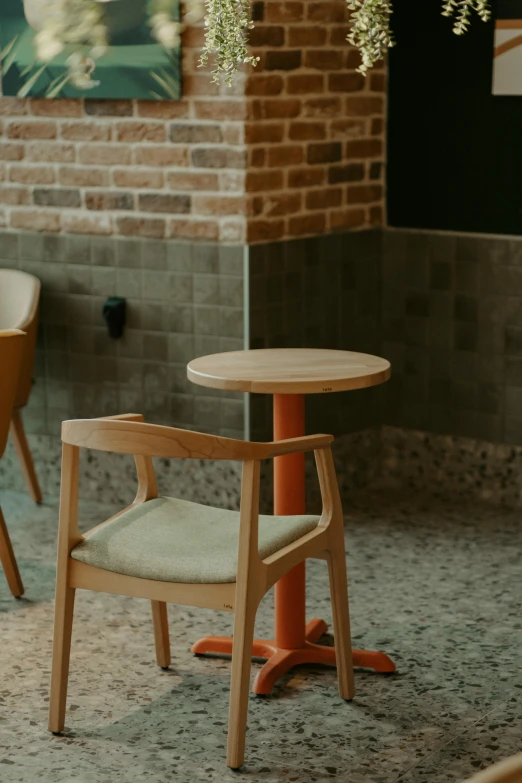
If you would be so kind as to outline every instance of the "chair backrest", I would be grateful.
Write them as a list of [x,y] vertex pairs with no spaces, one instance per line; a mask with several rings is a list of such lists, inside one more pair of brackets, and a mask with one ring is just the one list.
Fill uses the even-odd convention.
[[483,770],[468,780],[467,783],[522,783],[522,754],[518,754]]
[[0,269],[0,330],[21,330],[28,336],[24,344],[24,351],[15,400],[15,408],[26,406],[31,390],[38,321],[38,310],[41,285],[39,279],[34,276],[18,270],[6,269]]
[[21,330],[5,330],[0,332],[0,457],[2,456],[6,445],[17,389],[20,369],[22,365],[26,336]]

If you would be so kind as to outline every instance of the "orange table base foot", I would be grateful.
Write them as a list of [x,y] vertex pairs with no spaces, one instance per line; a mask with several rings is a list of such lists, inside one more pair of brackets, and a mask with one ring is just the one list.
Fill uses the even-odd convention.
[[[277,681],[293,667],[300,664],[319,664],[336,665],[335,648],[316,644],[317,640],[327,631],[327,624],[322,619],[313,619],[306,625],[306,634],[304,646],[298,649],[285,649],[277,646],[275,640],[253,640],[252,657],[268,659],[266,663],[258,673],[254,681],[252,691],[258,695],[265,695],[270,693]],[[389,673],[395,671],[395,665],[389,657],[379,652],[359,650],[352,650],[354,667],[369,668],[382,673]],[[192,651],[197,654],[213,653],[230,655],[232,651],[232,637],[207,636],[193,644]]]

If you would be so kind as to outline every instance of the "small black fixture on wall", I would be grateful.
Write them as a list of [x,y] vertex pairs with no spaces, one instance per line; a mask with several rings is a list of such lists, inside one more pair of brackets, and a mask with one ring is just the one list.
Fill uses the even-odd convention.
[[103,307],[103,316],[107,324],[110,337],[114,339],[118,339],[122,337],[126,321],[126,299],[114,296],[107,299]]

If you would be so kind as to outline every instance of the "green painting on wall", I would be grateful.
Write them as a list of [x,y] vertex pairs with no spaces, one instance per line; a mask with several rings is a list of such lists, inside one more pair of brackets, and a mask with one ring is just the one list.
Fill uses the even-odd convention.
[[86,56],[89,79],[88,89],[81,89],[73,83],[68,65],[69,52],[67,48],[46,64],[37,59],[34,39],[44,22],[44,18],[52,4],[47,0],[0,0],[0,49],[2,84],[1,93],[7,96],[50,98],[86,97],[100,99],[122,99],[179,100],[181,96],[180,48],[168,49],[152,36],[149,0],[103,0],[104,18],[108,33],[108,49],[94,60]]

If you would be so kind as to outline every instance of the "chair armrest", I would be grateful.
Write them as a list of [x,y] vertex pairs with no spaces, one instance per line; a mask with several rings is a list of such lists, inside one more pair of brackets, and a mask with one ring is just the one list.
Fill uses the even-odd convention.
[[320,434],[313,435],[260,444],[264,451],[263,459],[269,459],[280,456],[296,453],[310,452],[330,446],[334,439],[333,435]]

